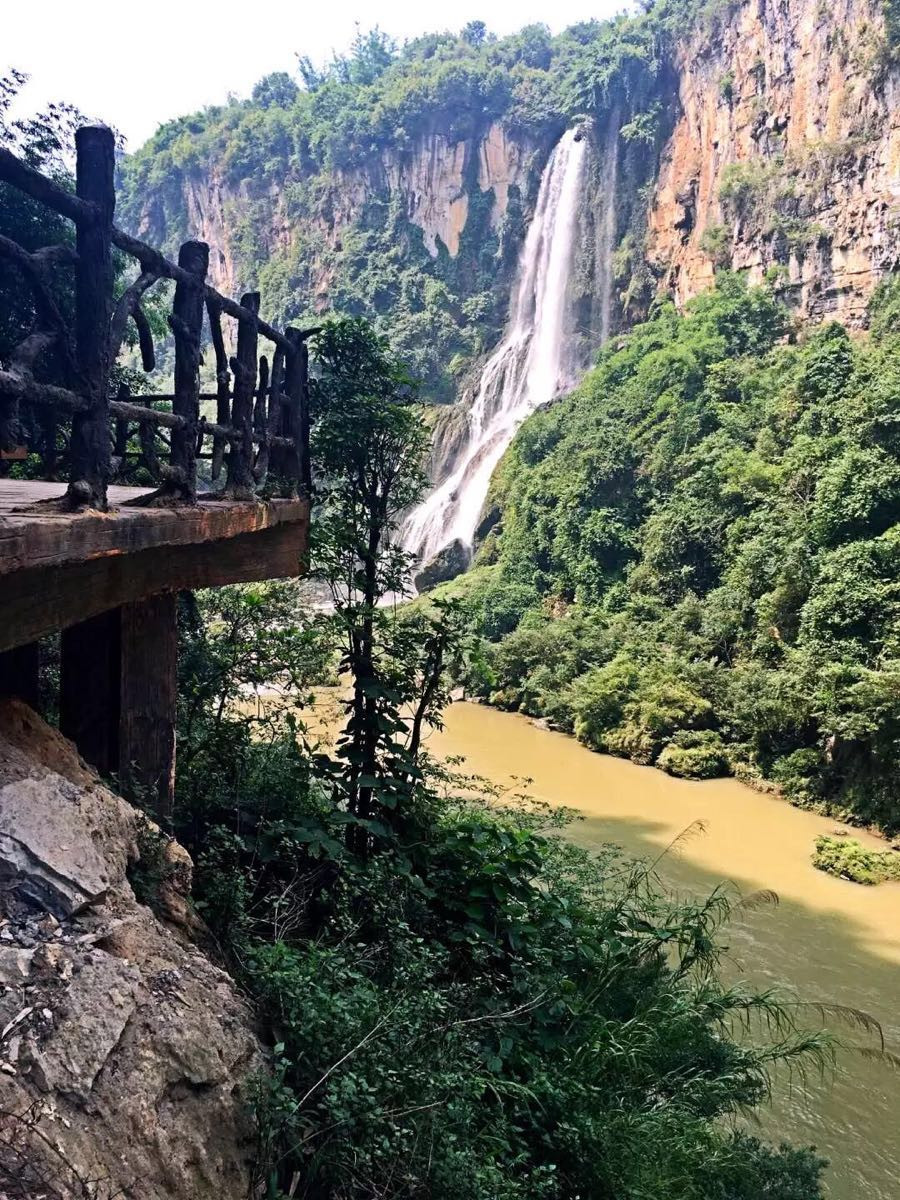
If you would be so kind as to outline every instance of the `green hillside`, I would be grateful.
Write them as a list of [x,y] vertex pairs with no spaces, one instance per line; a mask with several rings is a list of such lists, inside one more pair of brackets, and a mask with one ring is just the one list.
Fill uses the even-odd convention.
[[458,584],[489,644],[486,659],[475,671],[475,687],[498,704],[548,718],[592,746],[694,778],[734,772],[743,778],[774,780],[799,804],[850,809],[856,818],[899,829],[900,647],[900,423],[896,286],[884,285],[873,300],[870,336],[855,341],[836,323],[799,335],[770,293],[728,275],[680,316],[668,302],[657,307],[649,320],[609,346],[577,392],[526,422],[495,479],[494,526],[481,547],[478,570]]

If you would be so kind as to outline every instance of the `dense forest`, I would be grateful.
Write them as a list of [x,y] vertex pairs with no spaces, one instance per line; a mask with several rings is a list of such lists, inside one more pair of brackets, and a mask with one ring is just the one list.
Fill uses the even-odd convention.
[[695,779],[731,772],[751,782],[774,781],[794,803],[838,810],[893,831],[899,827],[897,758],[900,717],[898,543],[900,488],[897,430],[898,290],[887,281],[872,299],[869,337],[854,340],[837,323],[798,332],[770,291],[726,274],[682,314],[661,302],[647,321],[611,343],[576,392],[525,422],[495,479],[476,570],[449,587],[461,593],[488,645],[469,677],[471,686],[497,704],[546,718],[592,746]]

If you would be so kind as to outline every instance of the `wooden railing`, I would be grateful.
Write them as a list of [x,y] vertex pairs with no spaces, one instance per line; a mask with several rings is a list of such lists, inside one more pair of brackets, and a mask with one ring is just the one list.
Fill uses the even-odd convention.
[[[68,478],[66,506],[107,508],[107,484],[136,464],[160,484],[159,498],[172,503],[196,503],[199,459],[210,459],[208,479],[228,499],[252,499],[265,484],[289,495],[310,495],[307,338],[316,330],[276,329],[259,317],[260,295],[248,292],[238,305],[207,283],[209,247],[201,241],[183,243],[177,262],[115,227],[114,134],[104,126],[84,126],[76,132],[76,192],[71,194],[0,147],[0,180],[75,223],[75,246],[57,245],[31,250],[0,236],[0,267],[13,267],[32,292],[35,325],[0,365],[0,471],[37,453],[45,477],[56,478],[64,467]],[[130,394],[123,385],[112,396],[112,369],[123,347],[129,322],[134,322],[143,370],[153,372],[156,358],[151,326],[142,307],[143,296],[161,280],[175,281],[174,297],[168,323],[174,343],[174,390],[166,394]],[[216,393],[200,392],[200,363],[205,318],[215,358]],[[74,270],[74,319],[63,316],[52,274],[62,266]],[[114,247],[139,263],[139,273],[115,299]],[[224,316],[237,322],[236,352],[229,360],[222,323]],[[201,401],[215,401],[215,422],[201,416]],[[272,360],[258,354],[260,337],[272,343]],[[48,352],[53,358],[53,372],[40,369]]]

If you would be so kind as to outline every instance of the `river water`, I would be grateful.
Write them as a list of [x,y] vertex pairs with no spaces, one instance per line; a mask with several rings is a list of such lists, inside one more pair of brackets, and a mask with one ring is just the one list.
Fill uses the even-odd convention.
[[[568,829],[573,840],[589,848],[613,841],[635,856],[654,857],[691,823],[702,819],[707,829],[664,859],[658,871],[668,884],[685,892],[706,893],[726,879],[746,894],[764,888],[774,890],[781,899],[778,908],[759,908],[728,928],[726,941],[730,951],[728,970],[757,986],[786,985],[804,999],[864,1009],[882,1024],[888,1049],[900,1054],[900,882],[869,888],[834,878],[812,868],[810,857],[816,836],[842,828],[838,822],[793,808],[782,800],[756,792],[733,780],[683,781],[621,759],[595,754],[569,737],[542,729],[520,716],[461,701],[446,710],[444,731],[431,734],[428,748],[439,757],[464,755],[464,768],[501,785],[528,778],[528,792],[542,800],[579,809],[584,818]],[[826,1174],[828,1195],[836,1200],[900,1200],[900,1070],[848,1051],[841,1054],[836,1076],[777,1081],[775,1101],[762,1115],[761,1136],[815,1146],[832,1163]],[[870,1037],[839,1029],[844,1040],[871,1046]],[[883,848],[875,839],[854,831],[859,840]],[[819,1023],[811,1009],[808,1025]]]

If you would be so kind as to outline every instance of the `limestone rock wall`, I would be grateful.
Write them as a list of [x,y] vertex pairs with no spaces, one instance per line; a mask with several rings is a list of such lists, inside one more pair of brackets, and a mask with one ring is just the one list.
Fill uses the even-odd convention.
[[[607,133],[634,116],[627,94],[616,103],[623,109],[595,130],[595,164],[585,175],[586,242],[578,267],[593,277],[584,287],[593,350],[600,329],[620,328],[646,311],[654,289],[672,293],[680,304],[711,285],[718,265],[745,271],[755,283],[770,273],[802,319],[836,318],[856,327],[864,323],[867,298],[883,274],[897,265],[900,236],[900,71],[889,56],[880,0],[736,0],[678,44],[657,77],[656,110],[669,134],[649,172],[628,170],[636,145],[607,145]],[[210,243],[212,282],[231,295],[257,283],[258,266],[274,253],[293,275],[295,287],[320,310],[331,304],[335,253],[374,200],[407,217],[431,256],[458,257],[478,199],[491,194],[490,228],[501,229],[512,191],[532,199],[551,144],[536,145],[497,122],[459,140],[445,121],[406,146],[391,146],[356,167],[264,184],[251,180],[231,184],[220,166],[181,180],[186,228]],[[171,242],[160,197],[148,196],[139,231],[155,242]],[[640,254],[640,275],[618,274],[616,290],[608,286],[613,262],[619,271],[627,235],[629,255]],[[618,221],[608,228],[602,212],[610,184],[615,184]],[[498,288],[511,283],[515,253],[504,253],[497,277]],[[524,231],[517,223],[503,234],[506,250],[519,242]],[[637,281],[641,300],[630,302]]]
[[265,1064],[249,1010],[226,974],[211,963],[190,939],[183,893],[191,871],[188,856],[173,842],[164,847],[172,884],[166,895],[165,923],[136,901],[126,873],[140,855],[139,814],[101,784],[68,743],[24,705],[9,701],[0,704],[0,1195],[65,1200],[248,1200],[254,1139],[248,1096],[248,1080]]
[[[662,282],[682,302],[711,284],[716,260],[747,272],[757,282],[774,266],[798,315],[815,320],[833,316],[853,326],[863,323],[867,298],[883,273],[897,265],[900,236],[900,96],[897,70],[888,65],[880,0],[745,0],[720,27],[684,43],[677,54],[678,112],[673,134],[664,149],[649,218],[648,252]],[[723,204],[720,193],[730,185],[744,193]]]
[[[290,250],[301,242],[313,283],[311,289],[322,307],[327,307],[330,279],[324,253],[317,262],[314,246],[337,249],[346,230],[358,219],[371,198],[388,196],[399,205],[411,224],[422,230],[424,244],[430,255],[436,258],[442,247],[452,259],[459,253],[460,240],[469,219],[471,191],[493,192],[491,222],[495,229],[507,211],[510,189],[516,187],[525,193],[536,172],[539,176],[547,148],[511,135],[495,122],[475,140],[455,140],[438,130],[421,135],[411,147],[386,149],[378,157],[354,170],[336,169],[303,212],[290,214],[285,194],[291,183],[260,189],[250,179],[235,187],[219,171],[185,176],[182,190],[186,223],[191,235],[210,244],[210,277],[215,287],[232,296],[256,283],[242,261],[238,240],[241,222],[251,219],[257,243],[266,254]],[[137,229],[138,235],[163,245],[170,240],[161,204],[150,196]]]

